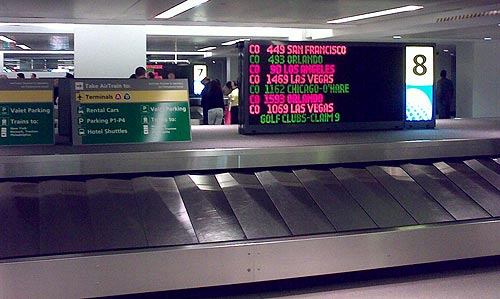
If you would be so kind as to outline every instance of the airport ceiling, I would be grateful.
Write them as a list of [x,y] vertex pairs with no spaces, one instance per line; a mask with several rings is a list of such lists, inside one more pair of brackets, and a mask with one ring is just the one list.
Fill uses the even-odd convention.
[[[167,20],[154,19],[156,15],[178,4],[181,0],[52,0],[0,0],[0,34],[15,38],[37,50],[46,50],[55,32],[60,36],[67,36],[71,45],[73,38],[70,32],[45,31],[41,31],[25,24],[30,23],[99,24],[210,26],[220,26],[233,27],[236,32],[240,26],[331,30],[331,36],[323,40],[392,41],[394,35],[402,35],[402,41],[421,41],[451,44],[462,41],[481,41],[486,37],[490,37],[494,40],[500,40],[500,1],[484,0],[447,0],[443,1],[425,0],[406,1],[400,0],[230,0],[211,0],[199,6]],[[209,46],[217,46],[221,43],[236,38],[227,36],[179,35],[173,36],[152,34],[148,36],[148,50],[179,51],[190,51]],[[328,20],[399,7],[408,5],[420,5],[425,8],[416,11],[375,18],[343,24],[326,24]],[[250,32],[241,38],[253,38]]]

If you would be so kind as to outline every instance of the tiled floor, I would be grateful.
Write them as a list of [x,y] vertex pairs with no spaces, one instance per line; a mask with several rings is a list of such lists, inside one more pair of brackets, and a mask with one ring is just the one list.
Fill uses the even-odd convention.
[[328,298],[343,299],[362,299],[366,298],[375,299],[401,298],[408,299],[440,298],[441,299],[500,298],[500,267],[494,267],[480,271],[470,271],[464,270],[445,273],[434,273],[431,275],[419,275],[412,277],[400,277],[388,279],[375,280],[370,282],[357,282],[336,284],[314,288],[305,288],[301,290],[297,290],[281,292],[273,292],[266,294],[260,294],[261,298],[313,299],[324,299]]
[[206,299],[278,299],[369,299],[435,299],[487,299],[500,298],[500,257],[478,259],[390,269],[317,277],[247,285],[158,293],[118,297],[127,299],[146,298],[168,298],[185,299],[189,298]]

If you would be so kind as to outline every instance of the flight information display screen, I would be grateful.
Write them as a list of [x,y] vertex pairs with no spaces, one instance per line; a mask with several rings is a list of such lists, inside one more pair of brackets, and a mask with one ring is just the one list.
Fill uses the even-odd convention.
[[242,134],[300,131],[315,131],[338,130],[404,128],[405,122],[405,96],[406,92],[405,75],[405,44],[386,43],[295,42],[261,41],[249,41],[244,44],[242,56],[242,79],[240,108],[242,119],[240,130]]

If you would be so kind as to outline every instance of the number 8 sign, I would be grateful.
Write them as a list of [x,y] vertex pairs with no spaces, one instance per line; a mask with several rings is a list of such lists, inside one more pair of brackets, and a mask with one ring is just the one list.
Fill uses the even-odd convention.
[[433,47],[427,46],[406,46],[406,121],[428,121],[433,119],[433,85],[434,81],[433,56],[434,51]]

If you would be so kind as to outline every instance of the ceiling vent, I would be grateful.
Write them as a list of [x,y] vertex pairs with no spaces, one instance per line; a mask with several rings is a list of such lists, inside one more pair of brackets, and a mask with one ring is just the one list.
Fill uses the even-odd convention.
[[470,19],[482,17],[499,15],[500,14],[500,10],[492,10],[490,11],[482,12],[466,14],[461,15],[438,18],[437,17],[436,23],[449,22]]

